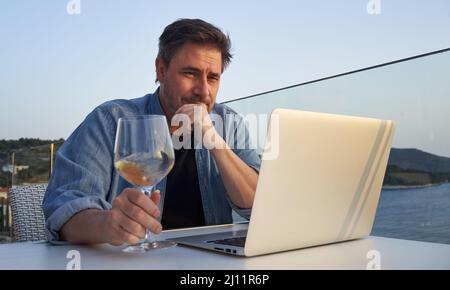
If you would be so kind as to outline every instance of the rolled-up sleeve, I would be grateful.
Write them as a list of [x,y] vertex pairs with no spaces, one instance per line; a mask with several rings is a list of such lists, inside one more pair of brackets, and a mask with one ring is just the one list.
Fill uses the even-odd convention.
[[59,232],[63,225],[75,214],[86,209],[92,209],[109,210],[111,206],[107,199],[110,187],[113,168],[113,150],[115,131],[115,122],[108,112],[99,107],[94,110],[72,134],[63,145],[56,155],[55,164],[43,202],[43,209],[46,221],[46,232],[49,242],[56,242],[60,240]]

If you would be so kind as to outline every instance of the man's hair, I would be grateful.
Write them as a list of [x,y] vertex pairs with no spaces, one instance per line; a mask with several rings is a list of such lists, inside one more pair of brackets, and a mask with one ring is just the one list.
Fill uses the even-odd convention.
[[159,39],[159,50],[158,55],[164,62],[165,66],[169,65],[172,58],[183,45],[188,42],[201,45],[211,45],[218,48],[221,52],[222,58],[222,72],[224,71],[231,61],[232,56],[230,52],[231,44],[229,36],[224,34],[220,29],[213,25],[200,19],[179,19],[166,27]]

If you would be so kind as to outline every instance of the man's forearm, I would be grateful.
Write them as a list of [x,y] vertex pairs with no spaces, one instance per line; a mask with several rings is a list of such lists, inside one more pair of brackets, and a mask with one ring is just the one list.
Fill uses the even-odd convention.
[[108,217],[108,211],[106,211],[95,209],[86,209],[76,214],[64,224],[60,231],[60,236],[61,240],[67,241],[72,243],[87,244],[93,244],[104,243],[108,242],[108,237],[104,234],[105,232],[106,221]]
[[228,146],[222,138],[222,143],[220,148],[226,148],[224,149],[212,149],[211,152],[215,160],[225,187],[230,198],[235,205],[241,208],[252,208],[258,177],[257,172],[240,159]]

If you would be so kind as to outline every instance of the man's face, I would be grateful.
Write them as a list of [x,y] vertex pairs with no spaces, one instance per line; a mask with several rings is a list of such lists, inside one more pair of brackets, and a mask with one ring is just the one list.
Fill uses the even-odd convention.
[[209,113],[212,109],[215,102],[219,87],[222,68],[222,58],[220,50],[212,46],[204,46],[191,43],[185,43],[173,57],[167,68],[161,58],[156,58],[156,68],[158,81],[160,82],[160,100],[165,114],[170,119],[177,110],[182,106],[186,104],[201,103],[205,104]]

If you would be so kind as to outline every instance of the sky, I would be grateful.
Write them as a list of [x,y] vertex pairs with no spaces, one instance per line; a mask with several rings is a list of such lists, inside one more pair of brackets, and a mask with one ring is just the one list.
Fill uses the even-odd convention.
[[[47,138],[66,138],[95,107],[108,100],[120,98],[128,99],[142,96],[156,89],[154,68],[158,39],[165,26],[180,18],[201,18],[214,24],[230,35],[232,42],[233,61],[222,77],[218,102],[229,100],[364,67],[444,48],[450,47],[450,0],[421,1],[417,0],[388,0],[304,1],[292,0],[262,1],[250,0],[208,1],[152,1],[60,0],[50,1],[0,0],[0,96],[2,111],[0,115],[0,139],[14,139],[22,137]],[[66,9],[69,2],[80,5],[71,10]],[[330,98],[326,106],[332,107],[336,104]],[[410,146],[421,147],[420,140]]]

